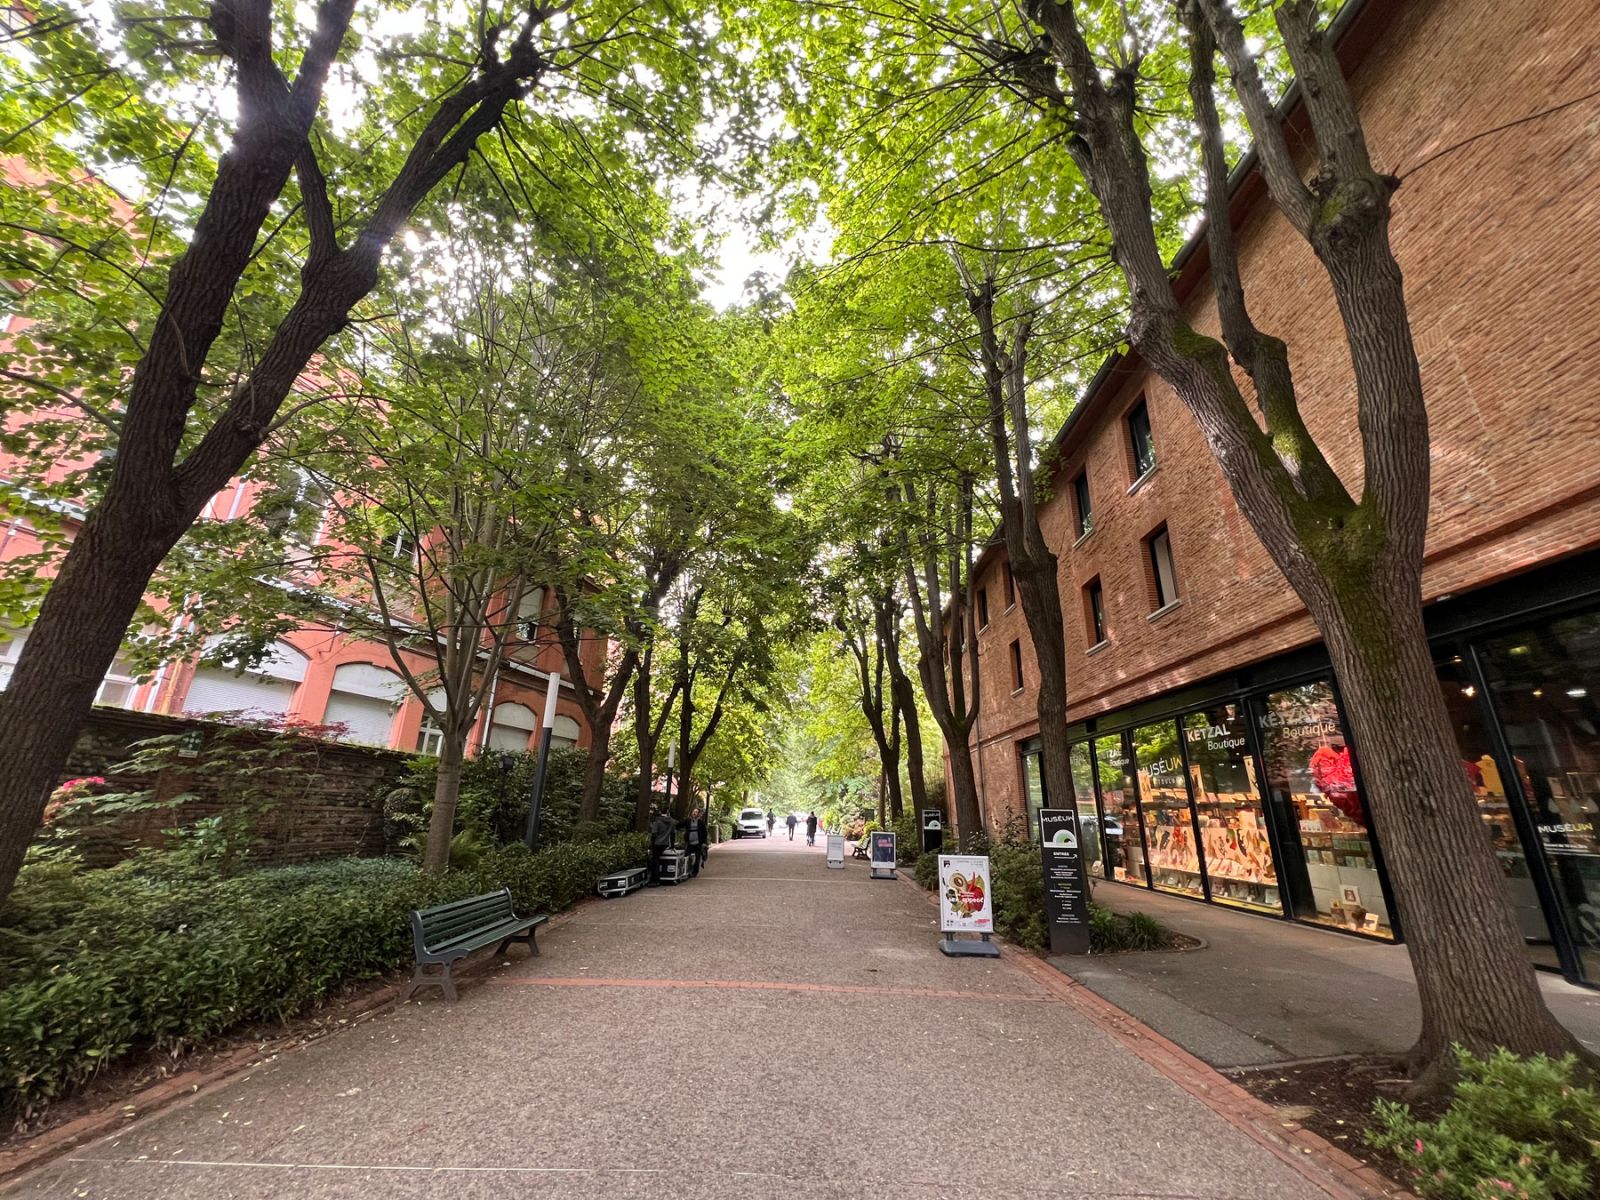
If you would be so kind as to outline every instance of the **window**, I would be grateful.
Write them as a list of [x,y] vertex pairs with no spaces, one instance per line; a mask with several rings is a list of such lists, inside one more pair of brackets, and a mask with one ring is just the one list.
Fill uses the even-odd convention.
[[132,707],[132,701],[138,685],[133,668],[124,656],[119,654],[114,661],[94,699],[96,704],[127,708]]
[[1146,860],[1156,889],[1204,897],[1188,783],[1176,722],[1165,721],[1132,730],[1132,736],[1145,836]]
[[990,620],[986,588],[979,588],[976,597],[978,624],[980,629],[987,627]]
[[441,751],[443,739],[442,730],[431,716],[424,716],[419,732],[416,749],[418,753],[438,756]]
[[386,539],[385,546],[388,554],[396,563],[415,563],[418,550],[418,541],[411,531],[402,528]]
[[1014,606],[1016,601],[1015,582],[1014,575],[1008,562],[1004,568],[1003,580],[1006,609],[1008,610]]
[[1009,649],[1012,674],[1013,690],[1021,690],[1024,685],[1022,655],[1019,640],[1012,640]]
[[1157,464],[1150,421],[1146,402],[1142,398],[1128,414],[1126,419],[1133,459],[1134,475],[1136,480],[1149,473]]
[[532,641],[536,639],[544,608],[545,589],[541,587],[530,589],[523,597],[518,606],[518,630],[523,640]]
[[1098,800],[1104,815],[1105,851],[1112,879],[1145,885],[1147,877],[1138,807],[1124,735],[1115,734],[1098,738],[1093,743]]
[[1091,648],[1107,641],[1104,608],[1103,591],[1100,579],[1096,577],[1083,588],[1086,631],[1090,634]]
[[1146,540],[1149,563],[1153,610],[1159,611],[1176,602],[1178,595],[1168,530],[1164,525]]
[[1073,481],[1074,517],[1077,535],[1080,539],[1092,532],[1092,504],[1087,477],[1087,470],[1079,472]]
[[1248,721],[1241,704],[1227,702],[1182,718],[1184,749],[1199,826],[1200,843],[1212,901],[1282,914],[1277,870],[1249,743]]

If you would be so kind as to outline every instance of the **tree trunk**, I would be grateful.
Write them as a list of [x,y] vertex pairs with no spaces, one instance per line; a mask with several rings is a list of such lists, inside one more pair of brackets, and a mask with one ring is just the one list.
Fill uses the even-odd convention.
[[900,711],[904,725],[907,769],[913,810],[919,815],[928,805],[924,753],[914,687],[898,661],[891,664],[893,698]]
[[982,827],[981,815],[977,799],[977,785],[972,757],[969,753],[958,754],[952,753],[950,759],[954,815],[957,833],[958,849],[965,850],[970,848],[973,835]]
[[1381,566],[1312,598],[1340,687],[1369,806],[1385,858],[1422,1002],[1423,1028],[1411,1058],[1422,1071],[1415,1084],[1419,1092],[1435,1091],[1451,1072],[1450,1046],[1457,1043],[1482,1056],[1502,1045],[1521,1055],[1584,1053],[1574,1036],[1549,1013],[1523,946],[1505,883],[1487,840],[1445,709],[1425,632],[1415,578],[1403,568]]
[[609,723],[604,726],[591,726],[591,741],[585,766],[577,823],[581,825],[593,823],[600,819],[602,799],[610,755],[611,729]]
[[463,768],[465,735],[451,730],[441,746],[436,772],[436,781],[423,865],[426,871],[436,874],[448,869]]
[[91,515],[64,560],[20,655],[7,689],[0,693],[0,774],[0,901],[9,893],[66,761],[140,603],[150,576],[171,543],[164,531],[149,529],[146,514],[109,499]]

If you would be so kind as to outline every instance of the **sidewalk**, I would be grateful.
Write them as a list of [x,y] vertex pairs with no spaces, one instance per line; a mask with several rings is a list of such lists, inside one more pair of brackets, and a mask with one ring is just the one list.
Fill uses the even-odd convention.
[[[1404,1052],[1414,1041],[1420,1028],[1420,1012],[1407,949],[1105,882],[1095,887],[1095,900],[1120,912],[1145,911],[1179,932],[1205,940],[1204,950],[1050,959],[1051,964],[1215,1067],[1235,1067],[1351,1054]],[[1541,971],[1540,981],[1551,1010],[1588,1046],[1600,1051],[1600,994]]]
[[23,1180],[11,1195],[129,1200],[293,1197],[297,1200],[397,1200],[412,1197],[933,1197],[1190,1198],[1194,1200],[1322,1200],[1351,1193],[1313,1181],[1308,1155],[1269,1148],[1192,1079],[1182,1087],[1085,1014],[1086,997],[1031,958],[946,959],[936,951],[936,910],[909,884],[869,881],[864,862],[826,870],[823,851],[781,839],[716,846],[700,880],[588,906],[548,932],[540,959],[519,954],[456,1002],[415,1002],[203,1092],[188,1104],[136,1122]]

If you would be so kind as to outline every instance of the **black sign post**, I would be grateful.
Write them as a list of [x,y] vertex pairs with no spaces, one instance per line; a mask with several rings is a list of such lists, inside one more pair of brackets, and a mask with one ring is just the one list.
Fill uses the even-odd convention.
[[1041,853],[1046,912],[1048,917],[1051,952],[1055,954],[1085,954],[1089,952],[1088,882],[1084,871],[1077,812],[1071,809],[1040,809]]

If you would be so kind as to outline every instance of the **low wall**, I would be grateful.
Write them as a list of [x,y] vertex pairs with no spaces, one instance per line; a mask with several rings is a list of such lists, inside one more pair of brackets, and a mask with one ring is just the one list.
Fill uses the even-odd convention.
[[[409,756],[396,751],[297,738],[292,758],[272,760],[266,751],[275,735],[198,720],[97,707],[81,732],[61,780],[101,775],[108,782],[96,791],[132,792],[153,788],[158,802],[190,792],[194,797],[176,805],[132,813],[109,824],[80,828],[76,841],[87,862],[102,865],[113,862],[137,845],[160,845],[166,840],[160,831],[222,813],[248,795],[257,836],[251,851],[252,862],[288,863],[350,854],[374,854],[383,852],[382,800],[400,775]],[[200,752],[193,760],[179,759],[153,775],[112,770],[135,754],[134,745],[144,739],[198,730],[204,745],[225,734],[237,751],[238,767],[230,768]]]

